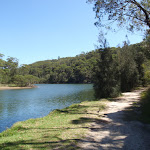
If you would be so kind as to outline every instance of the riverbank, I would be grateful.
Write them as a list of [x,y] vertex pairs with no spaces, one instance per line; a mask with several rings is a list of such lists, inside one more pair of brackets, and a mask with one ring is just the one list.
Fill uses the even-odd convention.
[[74,150],[72,149],[77,149],[77,142],[84,137],[89,128],[91,123],[94,121],[100,122],[99,116],[98,112],[103,110],[107,101],[103,100],[105,101],[91,101],[83,102],[79,104],[74,104],[64,109],[59,110],[55,110],[48,115],[42,118],[35,119],[31,119],[26,121],[20,122],[18,122],[15,124],[9,129],[0,133],[0,149],[55,149],[69,149]]
[[9,90],[22,89],[27,89],[36,88],[37,86],[21,87],[11,86],[0,86],[0,90]]
[[149,125],[139,122],[136,117],[140,115],[137,106],[135,110],[133,107],[137,105],[141,97],[141,93],[147,89],[139,89],[131,92],[123,93],[123,96],[113,99],[108,100],[104,99],[100,101],[89,101],[78,104],[71,105],[71,106],[64,109],[59,110],[55,110],[45,117],[36,119],[32,119],[14,124],[12,128],[8,129],[0,134],[0,149],[36,149],[69,150],[74,150],[79,149],[86,150],[93,149],[91,150],[106,149],[132,149],[133,147],[136,149],[148,149],[150,146],[148,141],[150,140],[150,129]]

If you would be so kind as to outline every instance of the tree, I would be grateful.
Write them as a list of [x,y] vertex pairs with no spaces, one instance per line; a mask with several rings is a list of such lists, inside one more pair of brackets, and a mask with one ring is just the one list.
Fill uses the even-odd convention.
[[146,34],[144,41],[143,40],[142,44],[144,48],[144,50],[145,56],[148,58],[146,59],[150,59],[150,33],[148,34]]
[[[120,86],[121,92],[129,91],[135,87],[139,84],[139,78],[140,74],[138,70],[138,65],[135,60],[136,54],[134,51],[135,50],[138,51],[135,49],[132,48],[134,47],[130,46],[130,47],[127,45],[123,45],[125,46],[121,49],[120,50],[120,57],[118,54],[119,60],[119,64],[120,80]],[[139,65],[141,64],[139,61]]]
[[10,76],[13,77],[17,72],[18,63],[18,59],[17,59],[13,57],[8,57],[7,60],[6,64],[6,68],[10,70]]
[[3,69],[5,62],[6,61],[2,60],[2,58],[4,55],[0,53],[0,83],[2,83],[3,77]]
[[100,58],[97,63],[97,65],[94,70],[95,74],[94,81],[94,86],[95,94],[96,98],[113,97],[118,96],[118,95],[120,91],[120,85],[118,65],[115,60],[115,58],[113,58],[112,51],[110,48],[105,48],[101,50],[100,51]]
[[15,84],[20,87],[25,87],[27,83],[25,82],[27,82],[24,77],[25,76],[19,75],[15,75],[13,78],[13,80],[14,84]]
[[10,83],[14,75],[17,73],[18,61],[17,59],[12,57],[8,57],[6,61],[1,58],[5,55],[1,54],[0,55],[0,83],[2,83],[6,84]]
[[[125,25],[129,31],[134,31],[134,29],[141,30],[143,30],[143,26],[147,26],[150,30],[150,0],[88,0],[88,2],[94,2],[94,7],[93,9],[96,13],[96,18],[98,18],[98,20],[95,24],[101,27],[105,27],[110,29],[112,25],[110,24],[117,21],[117,25],[122,27],[123,26]],[[103,20],[106,20],[110,22],[105,23],[107,22]]]
[[24,75],[26,76],[20,75],[15,75],[13,78],[13,83],[20,87],[24,87],[28,86],[31,87],[32,85],[33,84],[37,82],[38,82],[39,79],[36,77],[32,75]]
[[19,67],[18,71],[20,75],[28,75],[29,73],[29,68],[30,70],[29,65],[24,64],[20,67]]

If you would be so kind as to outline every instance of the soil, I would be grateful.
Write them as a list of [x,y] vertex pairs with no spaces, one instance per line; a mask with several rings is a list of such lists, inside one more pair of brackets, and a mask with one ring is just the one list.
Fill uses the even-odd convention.
[[[113,101],[107,103],[107,109],[101,112],[99,112],[100,119],[101,121],[92,123],[88,133],[85,138],[85,139],[81,140],[78,145],[79,146],[81,150],[149,150],[150,148],[150,125],[142,123],[136,120],[132,120],[125,119],[126,113],[128,108],[132,107],[134,102],[138,102],[140,99],[140,93],[146,89],[143,89],[145,88],[141,89],[130,92],[123,93],[123,96],[117,98]],[[140,111],[138,111],[136,115],[138,115]]]
[[0,90],[9,90],[22,89],[30,89],[35,87],[0,87]]

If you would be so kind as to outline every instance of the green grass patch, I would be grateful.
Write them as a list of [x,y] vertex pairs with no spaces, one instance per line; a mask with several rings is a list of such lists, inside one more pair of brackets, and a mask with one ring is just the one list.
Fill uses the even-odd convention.
[[79,140],[84,136],[87,131],[89,127],[91,122],[96,121],[100,121],[100,118],[97,112],[97,111],[102,110],[106,107],[105,106],[103,102],[99,101],[90,101],[86,102],[83,102],[79,104],[74,104],[69,107],[60,110],[58,109],[55,110],[48,115],[42,118],[32,119],[26,120],[28,121],[18,122],[15,124],[9,129],[1,133],[0,134],[0,149],[15,149],[19,149],[17,150],[24,149],[53,149],[68,150],[79,149],[76,145]]
[[150,87],[149,89],[141,94],[141,103],[140,101],[141,105],[141,113],[142,111],[141,115],[140,120],[146,123],[150,123]]

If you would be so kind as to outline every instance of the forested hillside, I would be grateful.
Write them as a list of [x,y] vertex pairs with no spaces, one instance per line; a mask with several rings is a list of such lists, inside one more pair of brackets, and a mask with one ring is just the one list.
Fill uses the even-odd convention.
[[99,53],[97,49],[96,51],[92,51],[88,53],[83,53],[74,57],[58,58],[58,59],[42,61],[34,63],[28,66],[22,66],[19,70],[21,74],[21,75],[30,74],[31,74],[39,78],[40,79],[40,83],[89,83],[93,82],[93,67],[96,66],[97,61]]
[[22,65],[18,68],[18,61],[16,58],[10,57],[5,61],[2,59],[3,55],[1,55],[1,59],[0,66],[1,64],[0,73],[0,83],[5,84],[14,83],[20,86],[27,86],[34,83],[92,83],[93,81],[93,68],[96,66],[97,60],[99,57],[99,52],[98,50],[94,50],[92,51],[87,53],[83,53],[74,57],[59,58],[57,59],[41,61],[28,65]]

